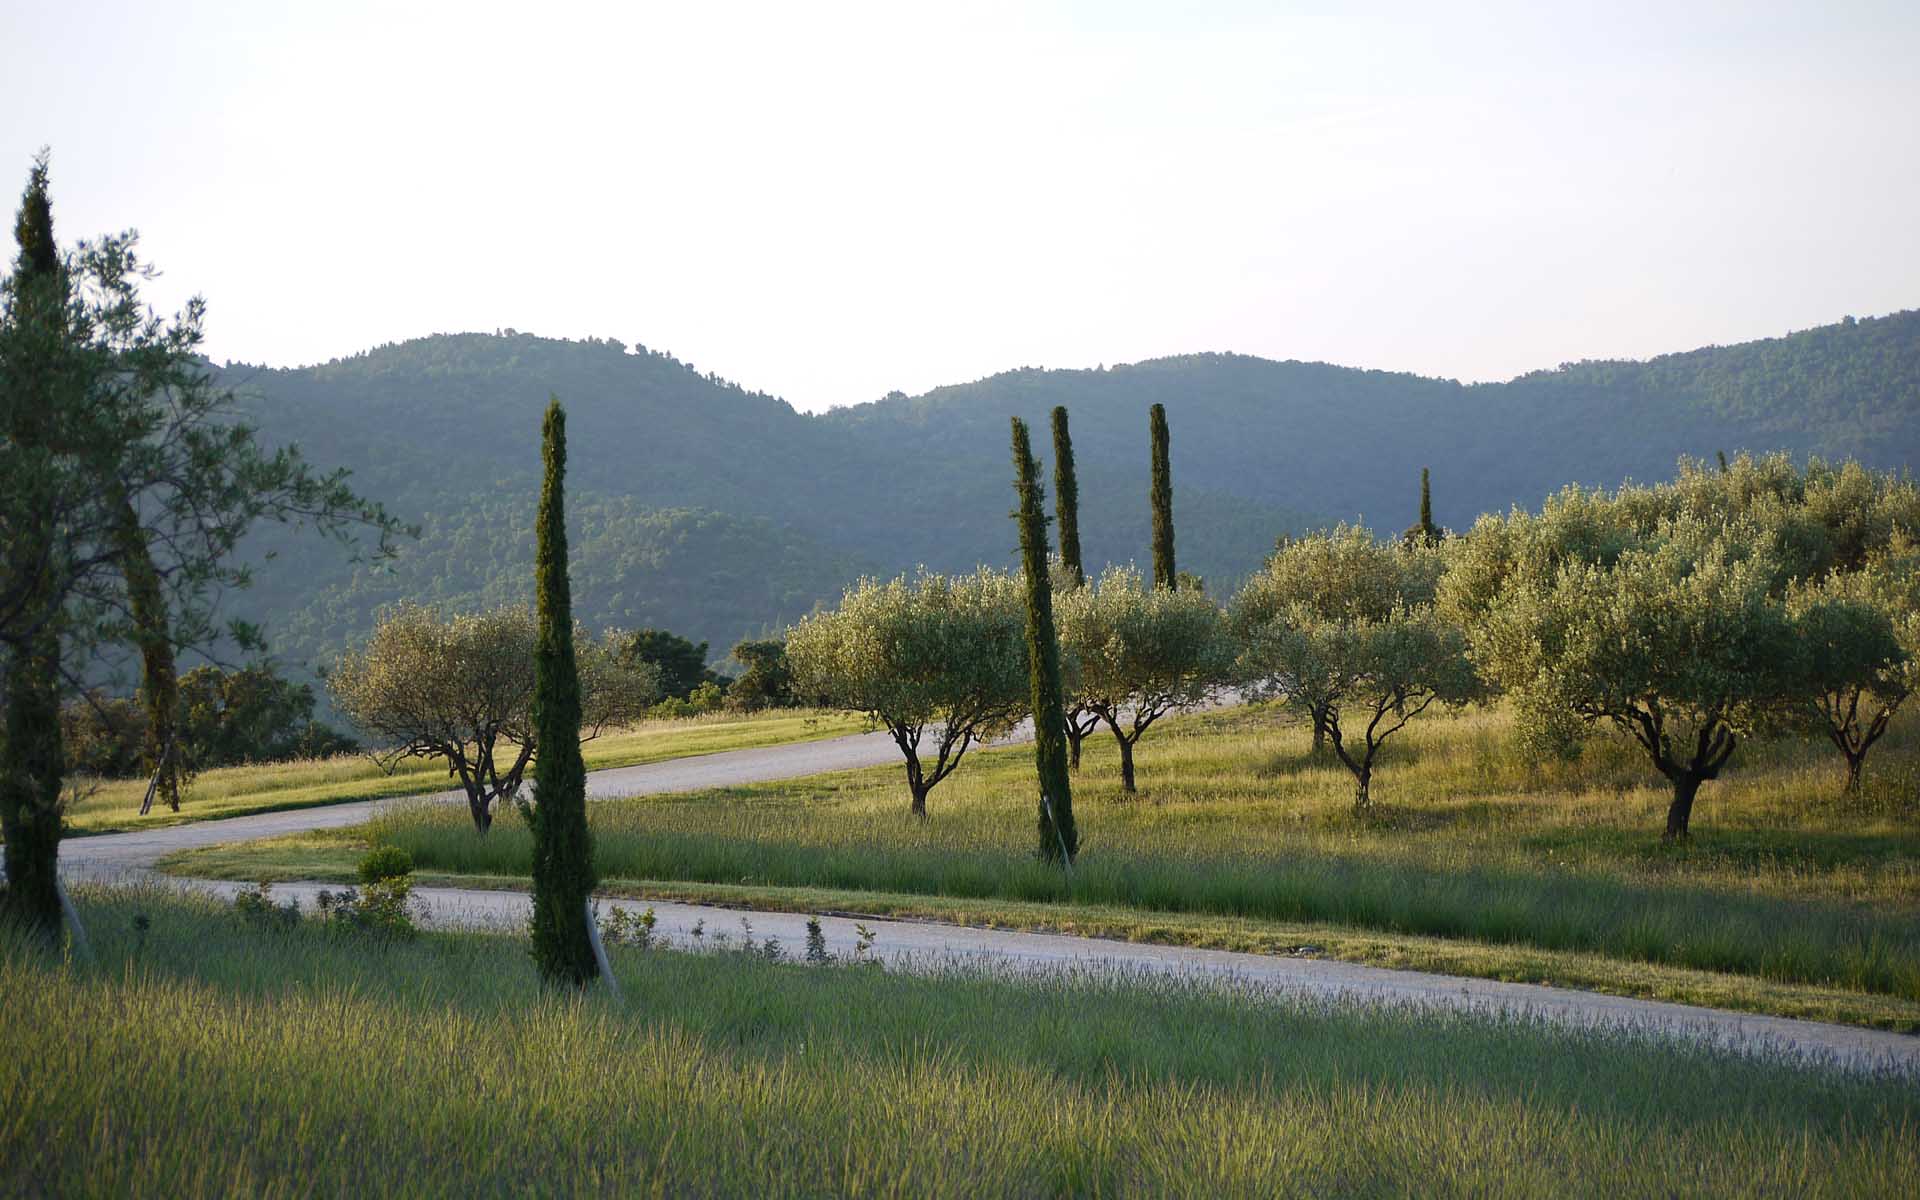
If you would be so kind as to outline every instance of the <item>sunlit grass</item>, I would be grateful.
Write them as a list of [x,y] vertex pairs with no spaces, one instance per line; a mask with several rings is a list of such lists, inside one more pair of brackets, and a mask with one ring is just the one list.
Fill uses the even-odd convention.
[[[158,807],[144,818],[137,813],[147,785],[145,780],[75,781],[84,797],[66,813],[67,823],[78,832],[95,833],[154,827],[362,799],[435,793],[457,786],[441,760],[403,759],[390,775],[364,755],[341,756],[217,769],[198,775],[179,814]],[[866,729],[863,720],[843,714],[800,709],[749,716],[721,713],[681,719],[646,721],[628,730],[610,731],[582,747],[589,769],[636,765],[673,758],[838,736]]]
[[1843,1076],[1622,1034],[1564,1033],[1526,1021],[1320,1006],[1187,985],[1070,978],[1033,982],[775,965],[741,956],[614,951],[623,999],[542,993],[520,939],[448,934],[383,945],[313,925],[275,934],[203,905],[150,895],[81,893],[98,962],[62,964],[14,943],[1,945],[0,1190],[12,1194],[248,1194],[1196,1195],[1905,1195],[1920,1172],[1920,1094],[1908,1078]]
[[[1511,752],[1505,715],[1481,712],[1417,725],[1377,778],[1378,814],[1355,818],[1345,772],[1309,758],[1304,733],[1262,710],[1208,714],[1172,725],[1142,746],[1140,796],[1120,794],[1109,747],[1093,741],[1076,784],[1084,854],[1070,877],[1035,859],[1030,750],[984,751],[933,794],[927,822],[911,819],[897,771],[880,769],[708,792],[595,803],[591,809],[599,871],[608,880],[702,883],[1110,906],[1138,911],[1267,919],[1565,951],[1920,1000],[1920,828],[1906,782],[1915,779],[1915,739],[1902,727],[1880,751],[1865,798],[1841,802],[1833,765],[1811,748],[1785,743],[1755,747],[1729,778],[1702,791],[1691,845],[1663,845],[1658,838],[1666,796],[1627,748],[1597,743],[1579,763],[1528,768]],[[424,871],[499,876],[526,874],[531,840],[517,817],[478,837],[457,811],[402,806],[362,830],[362,836],[404,845]]]

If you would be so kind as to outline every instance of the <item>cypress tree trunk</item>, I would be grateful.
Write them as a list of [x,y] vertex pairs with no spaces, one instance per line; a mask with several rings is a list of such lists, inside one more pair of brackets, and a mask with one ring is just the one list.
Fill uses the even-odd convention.
[[1164,406],[1156,403],[1150,409],[1150,423],[1152,466],[1151,498],[1152,508],[1152,540],[1154,583],[1156,587],[1176,588],[1177,584],[1175,560],[1169,454],[1169,435]]
[[1070,865],[1078,845],[1071,800],[1059,648],[1052,612],[1042,488],[1038,480],[1039,466],[1032,456],[1026,425],[1017,417],[1012,419],[1012,443],[1019,508],[1018,514],[1026,593],[1026,641],[1040,798],[1039,807],[1039,849],[1043,859]]
[[[1055,467],[1056,507],[1062,562],[1076,587],[1084,585],[1085,579],[1077,521],[1077,479],[1069,429],[1067,408],[1056,405],[1051,414]],[[1073,744],[1075,766],[1078,760],[1078,737]]]
[[595,882],[585,808],[585,768],[579,746],[581,696],[574,649],[564,510],[565,414],[556,398],[546,412],[543,428],[544,481],[536,522],[536,601],[539,630],[535,662],[533,713],[536,749],[534,802],[530,818],[533,837],[533,955],[544,982],[580,986],[597,977],[598,969],[588,925],[587,902]]

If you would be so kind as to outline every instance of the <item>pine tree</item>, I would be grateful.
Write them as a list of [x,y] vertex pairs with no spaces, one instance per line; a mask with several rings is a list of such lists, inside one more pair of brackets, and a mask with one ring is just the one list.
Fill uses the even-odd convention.
[[1172,589],[1177,586],[1169,456],[1169,436],[1164,405],[1156,403],[1150,409],[1152,455],[1152,538],[1154,586]]
[[536,743],[534,794],[529,816],[533,837],[533,956],[545,982],[580,986],[597,977],[598,968],[590,937],[587,903],[595,882],[585,804],[585,766],[579,747],[581,695],[574,650],[564,505],[565,417],[557,398],[551,401],[543,423],[544,482],[536,520],[536,605],[539,633],[536,647],[533,709]]
[[[58,600],[44,585],[22,588],[25,634],[10,647],[5,676],[5,734],[0,746],[0,831],[4,831],[5,907],[10,916],[49,939],[56,937],[63,921],[56,879],[60,830],[59,797],[66,759],[60,717],[60,640]],[[4,387],[17,389],[25,402],[10,403],[8,437],[25,453],[51,454],[54,423],[59,408],[57,347],[62,343],[69,286],[54,241],[46,158],[42,154],[32,168],[14,230],[20,258],[8,286],[8,342]],[[20,563],[42,563],[51,552],[55,533],[41,513],[50,506],[32,502],[21,507],[36,516],[23,521],[11,549]]]
[[1085,579],[1077,521],[1077,480],[1067,413],[1065,406],[1055,406],[1051,415],[1055,464],[1056,510],[1059,529],[1061,561],[1076,587],[1084,585]]
[[1073,814],[1068,770],[1060,651],[1053,618],[1043,488],[1039,480],[1039,464],[1032,456],[1027,427],[1018,417],[1012,419],[1012,448],[1020,508],[1015,515],[1019,522],[1026,588],[1026,640],[1039,788],[1039,849],[1043,859],[1069,865],[1077,852],[1078,843]]

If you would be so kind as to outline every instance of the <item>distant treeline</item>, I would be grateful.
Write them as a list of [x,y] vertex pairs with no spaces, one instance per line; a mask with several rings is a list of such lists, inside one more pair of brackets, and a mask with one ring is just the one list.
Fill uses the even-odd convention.
[[[1147,562],[1150,544],[1147,463],[1138,447],[1149,404],[1165,403],[1175,432],[1172,453],[1183,568],[1226,590],[1256,570],[1277,536],[1347,520],[1397,530],[1416,518],[1420,468],[1432,466],[1435,522],[1462,530],[1480,513],[1534,505],[1569,481],[1599,486],[1671,478],[1678,457],[1777,449],[1906,470],[1920,460],[1920,312],[1828,326],[1779,339],[1626,363],[1579,363],[1490,386],[1235,355],[1200,355],[1088,370],[1016,370],[980,381],[809,416],[660,353],[601,338],[571,343],[514,333],[432,336],[298,371],[233,366],[223,371],[270,442],[297,441],[312,461],[351,465],[355,486],[426,529],[391,565],[369,570],[303,544],[296,562],[263,560],[255,590],[236,599],[291,667],[323,661],[367,633],[380,606],[403,598],[471,609],[527,599],[537,459],[526,448],[549,394],[561,395],[572,417],[575,612],[590,626],[665,627],[719,647],[776,630],[863,573],[1014,565],[1004,474],[1006,417],[1041,422],[1057,403],[1074,410],[1085,559],[1095,573],[1107,562]],[[292,543],[256,542],[256,556]]]

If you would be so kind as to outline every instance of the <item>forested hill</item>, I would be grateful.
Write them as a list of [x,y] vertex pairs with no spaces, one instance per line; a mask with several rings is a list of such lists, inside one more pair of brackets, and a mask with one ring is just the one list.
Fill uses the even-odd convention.
[[271,442],[296,441],[316,464],[351,466],[357,487],[428,529],[390,568],[371,572],[306,542],[262,568],[258,588],[236,602],[243,615],[265,618],[281,654],[295,661],[321,659],[364,630],[376,606],[408,595],[465,605],[530,596],[528,527],[538,481],[538,418],[550,393],[568,405],[577,610],[590,624],[660,624],[724,645],[795,616],[860,572],[1012,563],[1007,416],[1027,416],[1044,444],[1048,409],[1069,406],[1082,479],[1082,535],[1090,561],[1145,559],[1148,545],[1146,407],[1165,402],[1170,415],[1180,565],[1225,586],[1252,569],[1278,533],[1341,518],[1396,531],[1413,520],[1420,467],[1432,467],[1437,519],[1463,529],[1480,511],[1536,502],[1567,481],[1606,484],[1670,476],[1678,456],[1783,448],[1905,469],[1920,464],[1920,311],[1636,363],[1584,362],[1487,386],[1318,364],[1207,354],[1090,370],[1027,370],[809,416],[656,352],[605,341],[566,342],[522,334],[434,336],[295,371],[230,365],[223,374]]

